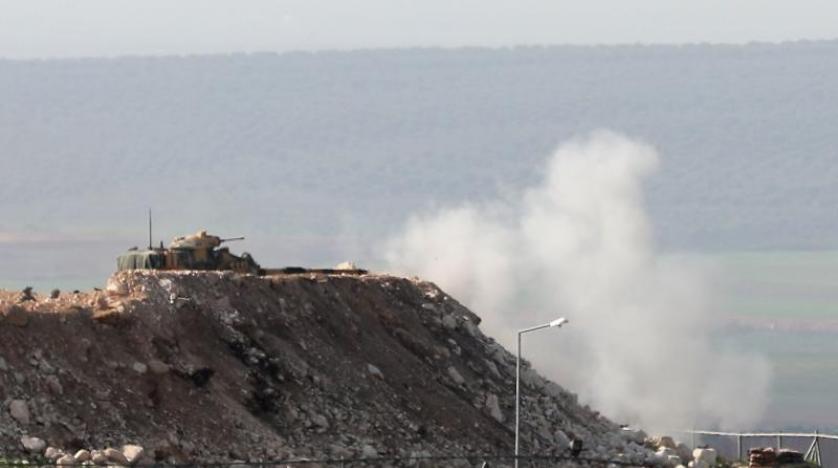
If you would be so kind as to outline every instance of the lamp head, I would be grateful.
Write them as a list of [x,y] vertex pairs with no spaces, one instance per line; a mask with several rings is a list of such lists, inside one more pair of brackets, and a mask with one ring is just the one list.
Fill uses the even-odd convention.
[[566,318],[562,317],[557,319],[550,322],[549,325],[551,327],[560,327],[564,324],[569,322]]

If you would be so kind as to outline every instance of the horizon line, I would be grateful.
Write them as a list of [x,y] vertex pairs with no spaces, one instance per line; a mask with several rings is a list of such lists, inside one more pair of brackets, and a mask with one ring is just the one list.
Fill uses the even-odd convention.
[[305,49],[261,49],[208,52],[121,53],[94,55],[0,55],[0,62],[56,62],[65,61],[69,62],[132,59],[162,59],[205,58],[270,55],[274,56],[319,55],[423,51],[459,52],[464,51],[505,51],[551,49],[651,49],[658,48],[667,49],[690,48],[750,48],[792,46],[829,46],[838,45],[838,36],[831,38],[781,40],[777,41],[763,40],[752,40],[740,42],[708,41],[668,42],[644,42],[586,43],[524,43],[505,45],[422,45],[400,46],[350,47],[337,46]]

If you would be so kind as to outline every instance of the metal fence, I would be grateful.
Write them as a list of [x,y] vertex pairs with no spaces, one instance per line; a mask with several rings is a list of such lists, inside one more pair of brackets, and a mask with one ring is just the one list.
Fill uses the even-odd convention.
[[802,452],[806,460],[826,468],[838,468],[838,435],[822,434],[817,432],[811,433],[774,432],[766,433],[744,433],[695,430],[675,431],[673,433],[685,435],[684,442],[690,442],[693,448],[707,446],[714,448],[724,458],[730,460],[746,460],[749,449],[772,447],[776,449],[790,449]]

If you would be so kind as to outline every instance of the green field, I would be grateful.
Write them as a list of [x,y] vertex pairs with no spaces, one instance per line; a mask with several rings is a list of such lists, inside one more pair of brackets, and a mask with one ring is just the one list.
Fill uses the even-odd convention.
[[838,251],[784,251],[780,252],[755,252],[716,254],[706,256],[713,269],[712,284],[717,294],[718,305],[724,308],[725,312],[738,316],[774,318],[838,318]]
[[766,356],[772,363],[774,376],[770,393],[770,403],[761,429],[818,429],[829,431],[838,429],[838,402],[834,398],[838,385],[838,251],[784,251],[732,253],[703,256],[702,262],[709,264],[716,305],[728,318],[743,319],[754,327],[734,327],[719,338],[727,345]]
[[759,353],[769,359],[772,365],[773,377],[769,395],[769,405],[759,427],[742,429],[777,430],[819,430],[829,432],[838,432],[838,402],[834,398],[838,384],[838,334],[830,332],[796,332],[761,330],[738,330],[721,337],[724,345]]

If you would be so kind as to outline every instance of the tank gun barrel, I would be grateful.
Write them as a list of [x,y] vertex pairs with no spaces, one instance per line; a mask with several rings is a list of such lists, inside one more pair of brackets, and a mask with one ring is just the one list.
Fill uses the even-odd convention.
[[240,236],[238,237],[224,238],[220,239],[220,243],[222,243],[230,241],[235,241],[244,240],[245,238],[244,236]]

